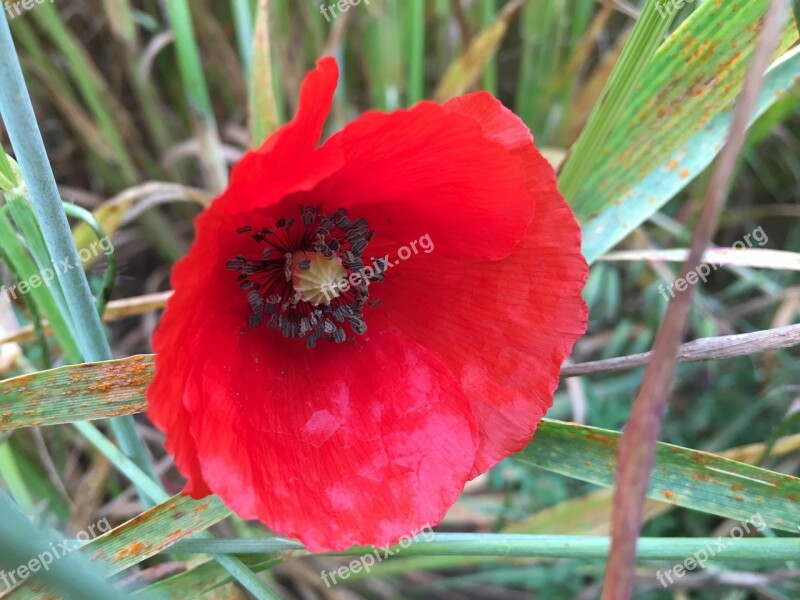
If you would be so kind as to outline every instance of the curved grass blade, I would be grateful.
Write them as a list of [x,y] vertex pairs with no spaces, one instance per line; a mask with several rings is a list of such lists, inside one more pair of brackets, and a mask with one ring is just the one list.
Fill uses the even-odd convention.
[[[177,495],[152,508],[124,524],[82,546],[81,553],[88,557],[94,567],[94,571],[106,577],[117,573],[161,552],[179,540],[204,530],[230,515],[230,511],[215,496],[198,501],[183,495]],[[46,599],[48,595],[41,585],[28,583],[7,595],[8,600],[21,600]]]

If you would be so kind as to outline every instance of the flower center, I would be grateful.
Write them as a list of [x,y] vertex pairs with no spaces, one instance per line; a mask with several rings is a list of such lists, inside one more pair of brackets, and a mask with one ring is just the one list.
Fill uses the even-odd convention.
[[331,301],[339,297],[343,288],[346,284],[345,276],[346,272],[339,257],[328,258],[317,252],[310,253],[305,251],[294,252],[292,263],[292,284],[295,291],[300,294],[301,299],[316,307],[321,304],[330,305]]
[[[350,220],[343,208],[328,216],[321,214],[318,207],[304,207],[299,207],[300,218],[278,218],[273,225],[255,232],[251,226],[240,227],[236,232],[249,236],[263,247],[260,259],[239,255],[226,263],[227,268],[237,272],[241,288],[246,290],[251,309],[248,326],[253,329],[265,321],[268,327],[280,331],[286,338],[304,338],[308,347],[313,348],[319,340],[325,338],[332,342],[342,342],[349,339],[343,325],[348,325],[353,334],[359,335],[367,331],[362,309],[369,299],[369,283],[384,280],[383,269],[369,269],[370,275],[366,277],[362,256],[375,231],[368,230],[366,219]],[[370,305],[376,305],[378,301],[369,301]]]

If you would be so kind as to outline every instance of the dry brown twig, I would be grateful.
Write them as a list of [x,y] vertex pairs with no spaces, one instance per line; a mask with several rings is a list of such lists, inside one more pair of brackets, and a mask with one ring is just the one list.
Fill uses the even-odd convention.
[[[677,359],[678,363],[714,360],[718,360],[775,350],[800,345],[800,323],[752,333],[697,339],[682,345],[678,348]],[[564,366],[561,372],[562,377],[572,377],[624,370],[645,366],[651,361],[653,351],[626,356]]]
[[[602,598],[606,600],[624,600],[632,597],[637,544],[649,480],[654,465],[656,443],[660,433],[662,417],[672,385],[679,347],[686,330],[691,303],[692,287],[676,294],[669,305],[653,346],[653,359],[649,364],[618,447],[617,461],[618,469],[613,502],[611,546]],[[756,48],[735,107],[727,140],[712,171],[701,214],[694,233],[688,257],[682,268],[681,278],[697,268],[717,226],[745,139],[748,122],[755,106],[765,72],[778,36],[786,6],[785,0],[773,0],[766,12]]]

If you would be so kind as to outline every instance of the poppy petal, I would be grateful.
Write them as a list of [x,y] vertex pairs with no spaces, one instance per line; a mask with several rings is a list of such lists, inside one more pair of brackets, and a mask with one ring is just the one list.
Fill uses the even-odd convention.
[[556,181],[553,169],[535,146],[530,131],[523,121],[488,92],[481,91],[452,99],[444,104],[444,110],[471,118],[481,127],[484,134],[488,139],[501,144],[522,161],[525,168],[527,189],[534,199],[541,193],[551,193],[556,187]]
[[317,148],[331,105],[338,78],[338,67],[334,58],[326,57],[318,61],[317,68],[308,73],[303,82],[296,116],[270,136],[257,151],[247,153],[233,169],[229,188],[220,200],[225,203],[229,212],[247,212],[254,209],[268,207],[284,197],[287,193],[310,189],[320,180],[341,168],[345,160],[336,143],[327,144],[324,153]]
[[452,371],[473,403],[480,429],[481,443],[472,476],[481,473],[511,453],[521,450],[531,439],[538,423],[552,404],[552,396],[557,386],[560,366],[586,328],[587,308],[580,294],[589,270],[580,250],[580,231],[564,200],[557,191],[538,197],[535,219],[524,240],[511,256],[499,262],[457,260],[437,253],[415,256],[393,268],[375,295],[381,299],[381,305],[366,315],[370,325],[386,326],[391,324],[427,347]]
[[185,350],[196,356],[186,379],[184,402],[191,415],[191,428],[204,478],[213,491],[242,518],[256,518],[276,530],[299,539],[311,550],[341,550],[359,543],[390,544],[412,531],[437,523],[461,492],[474,461],[478,437],[471,405],[452,376],[427,350],[391,331],[359,338],[356,343],[323,345],[309,353],[300,343],[278,351],[258,330],[234,337],[211,326],[202,333],[204,346],[216,348],[213,355]]
[[[148,390],[149,416],[167,436],[167,446],[189,483],[185,491],[198,498],[213,491],[243,518],[256,518],[284,534],[297,537],[311,550],[342,549],[358,543],[387,544],[424,525],[437,523],[457,498],[473,464],[478,441],[472,405],[450,372],[422,346],[399,334],[376,327],[348,344],[322,343],[310,352],[301,341],[287,339],[266,328],[246,329],[249,307],[232,272],[218,267],[250,238],[235,233],[243,215],[229,215],[214,205],[197,220],[198,233],[189,255],[173,270],[176,289],[154,338],[157,360],[156,377]],[[257,225],[261,215],[254,213],[245,218]]]
[[523,237],[533,213],[533,205],[525,188],[525,174],[521,160],[510,160],[508,150],[501,144],[488,138],[473,118],[448,112],[440,105],[430,102],[422,102],[409,109],[388,114],[374,111],[364,114],[326,142],[342,149],[345,156],[345,164],[316,188],[312,194],[327,204],[348,209],[353,218],[365,217],[379,238],[390,239],[401,245],[426,233],[436,238],[438,252],[450,256],[498,260],[508,255]]

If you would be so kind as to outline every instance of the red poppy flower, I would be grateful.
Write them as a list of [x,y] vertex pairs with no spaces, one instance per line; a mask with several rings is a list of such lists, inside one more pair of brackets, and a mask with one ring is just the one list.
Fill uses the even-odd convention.
[[580,252],[580,230],[557,188],[553,170],[542,157],[523,123],[488,93],[471,94],[445,103],[422,102],[407,110],[366,113],[318,146],[339,74],[335,61],[326,57],[304,79],[297,116],[234,167],[229,188],[196,220],[196,242],[173,271],[174,292],[155,336],[156,376],[148,391],[149,416],[167,436],[166,445],[188,482],[185,492],[197,498],[214,492],[242,518],[259,520],[280,533],[298,538],[311,550],[340,550],[355,544],[386,545],[423,526],[438,523],[469,480],[527,444],[552,401],[561,363],[586,328],[587,309],[580,296],[588,268]]

